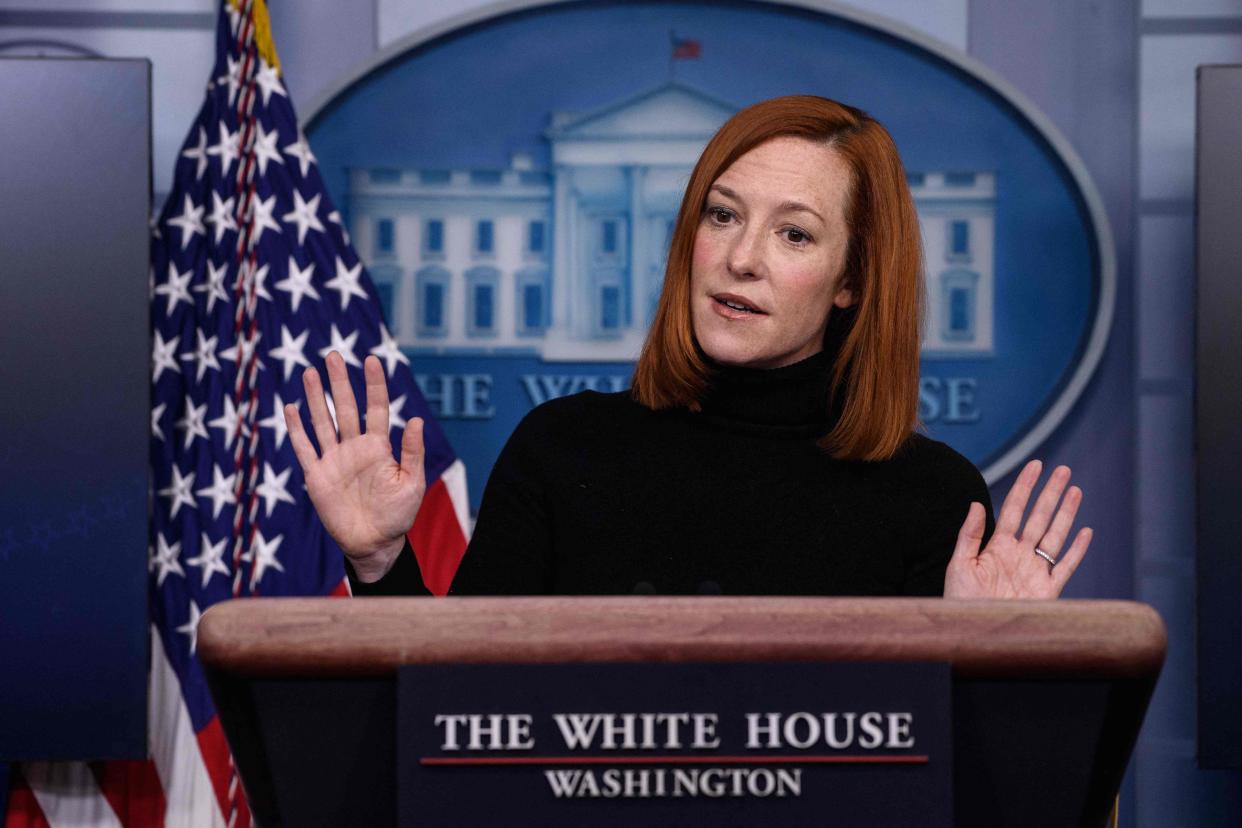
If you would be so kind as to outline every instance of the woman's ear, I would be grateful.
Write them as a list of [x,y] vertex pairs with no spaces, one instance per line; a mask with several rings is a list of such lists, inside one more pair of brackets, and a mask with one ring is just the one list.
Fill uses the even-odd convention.
[[833,303],[836,307],[844,309],[855,306],[857,300],[853,290],[847,287],[843,287],[834,295]]

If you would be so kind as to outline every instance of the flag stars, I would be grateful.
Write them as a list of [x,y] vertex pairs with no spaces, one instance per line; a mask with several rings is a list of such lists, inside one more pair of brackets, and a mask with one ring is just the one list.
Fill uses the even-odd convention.
[[269,105],[272,93],[282,96],[287,96],[279,77],[279,70],[265,60],[261,59],[260,68],[255,78],[255,83],[260,87],[264,105]]
[[270,132],[265,131],[261,123],[256,123],[256,135],[253,147],[260,175],[266,175],[266,168],[269,161],[284,165],[284,161],[276,145],[279,135],[275,128]]
[[389,429],[403,429],[408,421],[400,415],[406,403],[407,395],[401,395],[401,396],[389,402]]
[[317,300],[321,299],[312,282],[314,267],[313,262],[304,269],[299,267],[295,258],[291,255],[289,259],[288,277],[275,283],[277,289],[288,292],[293,311],[297,312],[302,299],[307,297]]
[[343,337],[334,322],[330,328],[330,341],[328,345],[318,351],[318,355],[323,358],[333,351],[337,351],[347,365],[361,368],[362,364],[354,352],[355,345],[359,332],[355,331],[347,337]]
[[166,342],[157,328],[154,332],[154,340],[152,350],[153,376],[152,383],[157,383],[163,371],[167,369],[180,373],[180,369],[177,363],[175,352],[181,336],[174,337]]
[[277,504],[281,502],[295,504],[295,500],[288,491],[288,480],[292,471],[292,466],[277,474],[270,464],[265,462],[263,480],[256,490],[257,495],[263,498],[266,516],[270,517]]
[[336,274],[334,278],[325,282],[325,286],[333,289],[339,292],[341,299],[341,310],[347,309],[351,296],[356,296],[364,300],[368,298],[366,292],[361,288],[360,283],[362,268],[361,262],[348,269],[342,259],[338,256],[336,260]]
[[346,245],[350,244],[350,236],[344,225],[340,214],[338,210],[333,210],[328,216],[328,220],[338,226],[342,235],[343,240]]
[[[237,473],[224,476],[219,464],[213,464],[213,481],[211,486],[200,489],[195,492],[198,497],[212,500],[212,520],[217,519],[225,504],[236,505],[235,484]],[[204,535],[204,544],[207,539]]]
[[277,551],[283,540],[283,535],[279,535],[270,541],[264,538],[261,531],[256,531],[252,545],[248,551],[242,555],[242,560],[253,564],[250,582],[251,590],[260,581],[269,568],[281,572],[285,571],[276,556]]
[[160,421],[167,407],[166,403],[162,402],[151,410],[151,430],[152,436],[161,441],[165,441],[165,436],[160,425]]
[[197,636],[197,627],[201,618],[202,614],[195,602],[191,599],[189,603],[190,609],[190,616],[186,623],[175,628],[177,632],[187,635],[190,639],[190,653],[194,654],[196,650]]
[[179,274],[174,264],[170,260],[168,281],[155,287],[154,291],[155,295],[164,295],[167,301],[166,310],[166,315],[171,316],[178,303],[184,302],[192,307],[194,303],[188,286],[193,276],[193,269]]
[[[211,145],[206,151],[208,155],[219,157],[221,167],[221,175],[226,178],[232,163],[240,158],[240,132],[230,132],[224,122],[218,124],[219,138],[218,143]],[[230,78],[230,101],[231,101],[234,89],[232,80]]]
[[170,545],[165,539],[163,535],[157,533],[157,549],[152,552],[149,564],[149,571],[158,570],[156,577],[156,583],[157,587],[161,586],[168,575],[173,573],[185,578],[185,574],[178,560],[181,548],[181,541],[174,542]]
[[231,449],[232,442],[239,433],[247,434],[247,430],[244,424],[239,427],[241,420],[241,415],[231,396],[224,396],[223,401],[224,409],[221,415],[208,423],[211,428],[219,429],[223,432],[222,437],[226,449]]
[[253,244],[257,246],[265,229],[269,229],[278,233],[282,230],[273,217],[273,213],[277,196],[273,195],[265,200],[255,199],[253,206]]
[[195,362],[197,366],[195,381],[200,382],[208,369],[221,370],[216,354],[218,342],[218,336],[205,337],[202,329],[196,329],[197,346],[193,352],[182,355],[181,360]]
[[326,231],[317,214],[318,206],[323,194],[317,194],[307,202],[299,191],[295,189],[293,195],[295,204],[294,209],[282,217],[283,222],[296,224],[298,233],[298,243],[303,245],[307,232],[312,229],[321,232]]
[[205,208],[201,205],[195,205],[189,193],[183,195],[183,211],[181,215],[168,219],[167,224],[178,228],[181,232],[181,249],[185,249],[194,235],[206,235],[206,230],[203,219]]
[[[279,452],[288,433],[287,425],[283,411],[285,404],[279,392],[275,392],[273,399],[273,411],[271,415],[259,421],[258,425],[263,428],[272,428],[275,448]],[[300,400],[293,404],[300,409]]]
[[[207,263],[207,274],[206,281],[202,284],[194,286],[192,291],[206,293],[207,314],[212,314],[216,300],[227,303],[229,298],[224,285],[228,270],[228,264],[224,263],[218,266],[210,260]],[[237,229],[234,224],[233,229]]]
[[206,152],[207,142],[207,135],[204,127],[199,126],[198,133],[198,142],[196,146],[188,148],[181,153],[182,157],[188,158],[196,162],[196,169],[195,176],[196,180],[201,179],[209,163]]
[[295,143],[283,147],[283,152],[298,161],[300,174],[304,180],[308,174],[311,164],[315,163],[317,159],[312,152],[303,132],[299,128],[298,139]]
[[211,193],[212,207],[211,213],[206,217],[206,222],[213,227],[215,244],[219,245],[226,232],[231,231],[236,231],[238,227],[233,214],[235,198],[221,199],[218,193],[213,190]]
[[306,342],[309,335],[309,329],[303,332],[297,337],[293,337],[288,328],[282,324],[281,331],[281,346],[269,350],[269,357],[281,360],[283,364],[284,381],[288,382],[296,366],[311,367],[304,353]]
[[[246,331],[242,331],[238,340],[229,348],[219,352],[220,358],[229,360],[238,365],[239,369],[245,366],[262,336],[261,331],[255,331],[253,344],[248,340]],[[264,370],[264,366],[261,360],[258,360],[258,370]]]
[[204,423],[207,406],[206,402],[196,407],[191,397],[187,394],[185,415],[176,422],[177,429],[185,432],[185,440],[183,448],[188,450],[196,437],[210,439]]
[[[226,55],[227,65],[226,74],[217,78],[217,83],[226,83],[228,87],[228,104],[232,104],[240,87],[240,81],[241,59],[236,60],[230,55]],[[230,8],[230,17],[234,16],[235,12]],[[234,34],[236,32],[236,23],[233,27]]]
[[381,338],[381,343],[371,349],[369,353],[374,355],[383,360],[386,366],[386,374],[391,377],[398,363],[409,365],[409,359],[399,348],[396,340],[391,335],[385,325],[381,324],[379,330]]
[[191,508],[196,508],[192,491],[195,476],[195,472],[190,472],[184,477],[175,463],[172,467],[173,478],[169,486],[159,491],[159,495],[170,499],[170,517],[175,518],[181,506],[185,505]]
[[201,588],[206,588],[213,573],[219,573],[228,576],[229,570],[223,560],[227,539],[222,539],[213,545],[207,533],[201,533],[200,554],[186,561],[186,565],[200,568],[201,574]]

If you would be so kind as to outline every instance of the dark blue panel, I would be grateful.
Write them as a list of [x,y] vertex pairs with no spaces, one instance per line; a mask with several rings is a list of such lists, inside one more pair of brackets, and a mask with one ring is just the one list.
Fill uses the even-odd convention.
[[143,60],[13,60],[0,62],[0,249],[0,351],[3,355],[0,470],[0,666],[0,759],[145,757],[148,626],[146,575],[149,340],[147,320],[148,221],[150,201],[150,139],[149,64]]

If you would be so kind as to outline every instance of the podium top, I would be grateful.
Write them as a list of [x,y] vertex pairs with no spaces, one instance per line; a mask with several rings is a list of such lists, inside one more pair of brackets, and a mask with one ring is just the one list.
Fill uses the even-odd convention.
[[1041,601],[959,601],[931,598],[706,597],[523,597],[515,598],[248,598],[223,602],[205,612],[198,629],[198,654],[203,663],[226,673],[255,677],[391,676],[402,664],[682,661],[929,661],[950,663],[956,676],[979,678],[1012,677],[1154,679],[1163,663],[1167,640],[1164,624],[1151,606],[1129,601],[1071,600]]

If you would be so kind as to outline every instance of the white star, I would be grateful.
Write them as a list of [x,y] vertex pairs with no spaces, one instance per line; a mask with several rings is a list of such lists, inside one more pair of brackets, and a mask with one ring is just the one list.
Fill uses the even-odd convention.
[[303,178],[306,178],[311,164],[317,161],[309,146],[304,134],[299,129],[299,136],[296,142],[283,148],[284,153],[298,160],[300,173]]
[[152,435],[161,441],[165,439],[162,429],[159,423],[166,408],[166,403],[163,402],[153,408],[151,412],[151,429]]
[[[254,347],[247,340],[244,330],[239,340],[231,347],[219,352],[220,357],[238,364],[239,369],[247,364],[250,356],[262,335],[261,331],[255,331]],[[261,359],[257,361],[257,370],[265,370]],[[239,363],[239,351],[241,358]]]
[[[226,55],[227,63],[227,69],[226,74],[217,78],[217,83],[227,83],[228,87],[228,103],[232,104],[240,85],[240,79],[241,59],[235,61],[231,56]],[[236,36],[236,23],[234,23],[233,31]],[[234,12],[230,9],[230,16],[234,17]]]
[[234,204],[233,196],[223,201],[213,189],[211,193],[213,205],[211,213],[206,217],[206,222],[212,225],[214,230],[214,244],[219,245],[225,233],[230,230],[236,231],[238,227],[233,214]]
[[225,477],[219,465],[213,465],[213,481],[211,486],[200,489],[195,492],[197,496],[207,498],[212,501],[212,520],[216,519],[225,504],[236,505],[235,487],[236,473]]
[[361,368],[362,364],[354,353],[354,344],[358,337],[358,330],[347,337],[342,337],[335,324],[332,324],[330,330],[330,343],[325,347],[320,349],[318,353],[321,358],[325,357],[332,351],[338,351],[346,364]]
[[217,300],[227,303],[229,299],[224,284],[228,269],[227,262],[220,265],[218,269],[214,262],[208,260],[207,264],[208,272],[207,278],[205,283],[195,286],[191,289],[196,292],[205,292],[207,296],[207,314],[211,313]]
[[190,605],[190,616],[188,620],[185,624],[176,627],[176,631],[188,635],[190,639],[190,653],[194,654],[196,649],[197,637],[197,627],[201,617],[201,613],[196,603],[191,598]]
[[357,296],[365,300],[367,296],[360,286],[359,282],[361,277],[362,267],[361,261],[352,268],[347,268],[339,255],[336,259],[336,276],[326,282],[325,286],[336,290],[340,293],[342,311],[348,307],[350,296]]
[[295,499],[289,494],[287,488],[288,479],[292,471],[292,467],[285,469],[280,475],[276,474],[270,463],[265,462],[263,480],[256,490],[257,494],[264,499],[266,516],[270,517],[278,501],[296,505]]
[[283,567],[276,557],[277,550],[283,540],[283,535],[279,535],[269,542],[264,538],[261,532],[256,530],[253,543],[249,550],[242,555],[242,560],[248,562],[254,561],[250,582],[251,590],[260,581],[268,568],[283,572]]
[[153,373],[153,383],[157,383],[164,369],[168,369],[180,373],[175,353],[180,337],[174,337],[168,341],[163,340],[160,330],[154,330],[154,339],[152,351]]
[[279,137],[278,130],[274,129],[269,133],[265,131],[261,123],[256,124],[257,130],[253,148],[259,168],[260,175],[266,175],[266,166],[270,160],[283,165],[284,162],[275,144]]
[[322,194],[317,194],[308,202],[304,200],[300,191],[295,189],[293,194],[295,202],[294,209],[281,218],[287,223],[296,223],[298,231],[298,243],[303,244],[308,230],[313,229],[319,232],[324,232],[325,228],[317,216],[317,210]]
[[182,274],[178,273],[174,263],[169,261],[169,277],[167,282],[159,285],[154,290],[155,295],[165,295],[167,298],[166,315],[171,315],[178,302],[183,301],[192,307],[194,303],[189,291],[189,284],[193,276],[193,269]]
[[190,158],[196,162],[196,179],[201,179],[208,165],[208,159],[206,155],[207,138],[205,129],[201,125],[199,128],[199,137],[197,145],[182,152],[182,157]]
[[398,362],[409,365],[409,359],[399,348],[396,340],[391,335],[385,325],[381,324],[379,329],[381,336],[381,343],[370,350],[370,354],[376,355],[386,363],[386,374],[391,376]]
[[341,216],[338,210],[333,210],[328,216],[329,221],[337,224],[340,229],[343,239],[346,244],[350,244],[350,237],[346,228],[344,227]]
[[[220,429],[223,433],[222,437],[227,450],[231,447],[231,443],[238,434],[241,415],[231,396],[226,394],[223,398],[224,409],[221,415],[208,423],[210,427]],[[239,431],[243,435],[248,435],[248,430],[243,422]]]
[[222,539],[212,546],[207,533],[203,532],[199,555],[186,561],[187,565],[200,567],[202,576],[201,587],[205,589],[213,573],[218,572],[228,577],[229,571],[223,560],[224,551],[227,543],[227,539]]
[[[219,157],[221,165],[221,177],[227,177],[229,169],[234,161],[238,160],[240,156],[239,139],[239,133],[229,131],[222,121],[219,125],[219,142],[207,148],[207,154]],[[233,92],[232,82],[230,79],[230,100]]]
[[181,506],[185,505],[191,508],[196,508],[192,490],[195,472],[191,472],[183,477],[178,466],[173,463],[172,470],[173,479],[169,486],[159,491],[159,495],[170,498],[170,517],[175,518]]
[[203,222],[204,205],[195,206],[190,196],[187,192],[184,196],[183,205],[183,213],[179,216],[171,218],[166,223],[170,225],[177,227],[181,230],[181,246],[183,250],[187,247],[190,240],[194,234],[206,235],[206,229]]
[[253,235],[252,244],[257,245],[265,228],[281,232],[280,226],[273,218],[272,214],[275,208],[276,196],[272,195],[267,200],[260,200],[256,198],[253,204],[253,217],[252,221]]
[[204,423],[207,406],[206,402],[200,406],[195,406],[191,397],[187,394],[185,416],[176,422],[177,429],[185,431],[185,439],[184,448],[188,449],[196,437],[210,439]]
[[389,402],[389,429],[403,429],[408,421],[399,414],[406,403],[407,395],[403,395]]
[[288,274],[286,278],[275,283],[275,288],[289,292],[293,312],[297,312],[302,297],[309,297],[317,300],[321,298],[312,283],[314,268],[313,262],[304,269],[299,268],[294,257],[290,255]]
[[305,345],[309,334],[309,329],[305,331],[298,337],[293,337],[287,327],[282,324],[281,331],[281,346],[269,350],[269,357],[283,361],[284,381],[288,381],[292,374],[296,365],[310,368],[310,364],[304,354]]
[[269,301],[274,301],[270,293],[266,290],[265,281],[269,274],[270,266],[265,263],[253,273],[251,289],[244,289],[244,295],[246,302],[246,307],[253,313],[255,306],[260,298]]
[[[271,415],[259,421],[258,426],[265,428],[273,429],[273,436],[276,450],[279,451],[288,433],[287,425],[284,414],[285,403],[278,391],[273,398],[273,411]],[[300,409],[300,400],[293,404]]]
[[203,330],[196,327],[197,345],[195,351],[181,356],[182,360],[196,362],[197,368],[195,381],[200,383],[208,368],[220,370],[216,352],[219,337],[215,336],[208,338],[204,337]]
[[265,106],[269,104],[272,92],[282,96],[287,96],[280,80],[278,70],[266,61],[261,59],[260,68],[254,80],[260,88]]
[[184,577],[185,574],[178,560],[181,545],[179,541],[175,542],[170,546],[161,534],[157,534],[158,551],[152,554],[149,564],[149,571],[154,568],[158,568],[157,581],[157,587],[161,586],[167,575],[171,573]]

